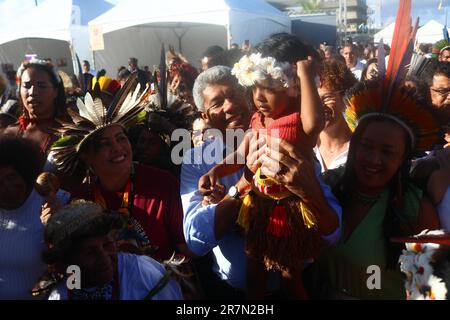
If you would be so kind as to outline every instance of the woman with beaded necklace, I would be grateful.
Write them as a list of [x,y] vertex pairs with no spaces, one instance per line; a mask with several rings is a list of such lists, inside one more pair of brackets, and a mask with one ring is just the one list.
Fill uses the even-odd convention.
[[5,130],[4,134],[17,134],[30,139],[39,143],[42,153],[47,155],[53,142],[59,137],[51,130],[59,126],[55,119],[58,118],[65,118],[66,110],[64,87],[61,79],[52,65],[46,61],[35,59],[23,63],[17,71],[18,83],[19,104],[23,106],[23,115],[19,118],[19,122]]
[[[411,1],[400,1],[391,53],[387,70],[382,70],[379,81],[368,82],[364,81],[353,87],[346,97],[346,108],[345,116],[350,128],[354,132],[351,138],[347,163],[343,174],[333,181],[329,180],[335,194],[341,203],[343,211],[343,235],[337,246],[327,251],[317,264],[320,277],[328,286],[324,297],[340,299],[404,299],[405,295],[402,275],[398,266],[398,258],[401,253],[401,247],[390,242],[390,238],[420,233],[423,229],[440,229],[438,214],[430,201],[421,191],[409,181],[409,169],[412,156],[430,147],[438,138],[437,122],[430,111],[415,93],[402,85],[404,77],[404,61],[408,61],[408,45],[415,35],[415,29],[411,29],[409,16],[411,8]],[[327,172],[329,177],[333,176],[333,172]]]

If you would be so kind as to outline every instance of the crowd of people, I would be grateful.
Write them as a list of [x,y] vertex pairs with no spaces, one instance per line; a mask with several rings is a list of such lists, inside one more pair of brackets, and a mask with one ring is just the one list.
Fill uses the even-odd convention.
[[[450,40],[437,42],[429,55],[425,46],[418,47],[414,53],[394,47],[358,46],[349,40],[338,51],[327,45],[316,49],[290,33],[277,33],[254,45],[246,41],[240,49],[237,44],[227,50],[215,45],[205,49],[199,69],[170,47],[166,55],[166,66],[153,72],[141,67],[134,56],[111,78],[104,69],[94,75],[88,61],[83,61],[83,70],[68,89],[62,75],[49,61],[32,58],[18,67],[16,84],[0,76],[0,299],[100,300],[263,299],[361,299],[450,298],[448,277],[442,276],[445,293],[426,281],[420,293],[405,290],[404,271],[410,284],[416,274],[405,267],[405,245],[392,239],[406,238],[428,230],[443,230],[443,238],[450,228]],[[181,164],[172,157],[177,143],[171,135],[180,128],[190,133],[190,148],[182,154]],[[368,287],[369,266],[379,266],[381,287]],[[227,139],[230,132],[243,132],[242,139]],[[412,53],[411,61],[402,58]],[[67,271],[77,265],[79,271]]]

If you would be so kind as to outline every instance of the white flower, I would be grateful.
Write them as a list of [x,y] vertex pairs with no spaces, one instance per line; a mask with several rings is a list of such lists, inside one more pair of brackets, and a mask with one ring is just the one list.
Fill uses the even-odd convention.
[[234,66],[231,73],[236,76],[240,84],[244,86],[252,86],[258,83],[270,84],[271,87],[275,88],[288,88],[296,82],[292,79],[292,73],[290,69],[290,64],[286,62],[281,63],[276,61],[276,59],[272,57],[266,57],[262,58],[261,53],[254,53],[249,56],[243,56]]
[[445,282],[443,282],[441,278],[431,275],[428,281],[428,286],[431,287],[431,294],[430,298],[433,300],[445,300],[446,298],[447,290]]
[[[447,290],[445,282],[440,278],[433,275],[433,268],[431,263],[434,259],[434,255],[441,245],[433,243],[406,243],[407,250],[403,250],[402,254],[399,258],[400,270],[406,274],[407,278],[405,283],[405,287],[407,291],[409,300],[440,300],[446,298]],[[438,235],[444,233],[441,231],[431,231],[425,230],[417,236],[428,235]]]

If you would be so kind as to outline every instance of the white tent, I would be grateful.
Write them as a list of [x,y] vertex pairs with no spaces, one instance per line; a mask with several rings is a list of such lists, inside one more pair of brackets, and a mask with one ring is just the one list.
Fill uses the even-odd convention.
[[443,33],[443,29],[444,27],[445,26],[434,20],[430,20],[417,31],[417,35],[416,38],[418,43],[433,43],[438,41],[444,38]]
[[135,57],[139,59],[139,65],[158,66],[160,59],[161,42],[165,43],[166,47],[171,44],[177,52],[181,52],[192,64],[197,65],[202,53],[211,45],[219,45],[226,48],[232,43],[240,44],[248,39],[253,45],[273,33],[283,31],[290,32],[291,24],[288,16],[261,0],[163,0],[127,0],[119,3],[109,11],[89,22],[90,27],[95,28],[103,33],[104,50],[95,51],[95,64],[97,69],[104,68],[113,76],[118,67],[127,63],[129,57]]
[[392,41],[394,29],[395,27],[395,22],[393,22],[383,29],[374,35],[374,42],[377,43],[379,43],[383,38],[383,43],[388,45],[390,46]]
[[[16,69],[24,59],[25,54],[36,54],[40,59],[50,58],[55,65],[61,70],[73,75],[74,71],[73,51],[76,52],[81,60],[91,60],[91,54],[89,46],[89,34],[87,24],[82,26],[81,22],[80,1],[64,0],[47,0],[30,9],[23,14],[17,17],[15,23],[8,26],[2,25],[2,31],[0,35],[0,63],[12,63]],[[78,70],[76,64],[74,69]]]

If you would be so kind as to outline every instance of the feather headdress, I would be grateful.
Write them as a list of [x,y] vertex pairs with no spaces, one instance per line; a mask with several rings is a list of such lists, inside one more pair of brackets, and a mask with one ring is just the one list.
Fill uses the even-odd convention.
[[68,113],[72,120],[72,122],[57,120],[62,126],[56,130],[63,135],[59,140],[54,143],[51,149],[51,157],[54,159],[58,169],[64,172],[73,172],[77,166],[79,160],[78,153],[87,139],[103,128],[113,125],[119,125],[126,128],[133,124],[137,115],[150,103],[150,96],[148,87],[140,94],[140,85],[137,81],[136,75],[132,75],[127,81],[115,97],[108,109],[103,104],[100,98],[93,99],[91,95],[87,93],[83,102],[80,98],[77,101],[78,112],[68,109]]
[[390,240],[399,243],[405,242],[406,250],[403,250],[399,260],[401,271],[406,274],[405,287],[407,291],[407,298],[410,300],[442,300],[446,299],[450,283],[450,261],[447,261],[447,256],[445,253],[448,249],[450,245],[450,235],[439,230],[431,231],[425,230],[418,235],[407,238],[395,238]]
[[449,49],[450,49],[450,40],[446,39],[442,39],[433,44],[432,51],[432,58],[437,59],[438,59],[440,55],[444,50]]
[[402,86],[407,72],[407,66],[411,60],[413,49],[413,44],[418,26],[418,20],[412,29],[411,24],[411,0],[400,1],[395,27],[387,70],[385,72],[382,65],[379,66],[379,79],[374,82],[362,82],[355,86],[347,95],[345,100],[347,106],[345,117],[350,128],[354,131],[359,121],[372,115],[383,116],[391,119],[402,126],[410,135],[414,151],[418,152],[428,150],[438,139],[439,125],[424,102],[420,101],[413,91]]

